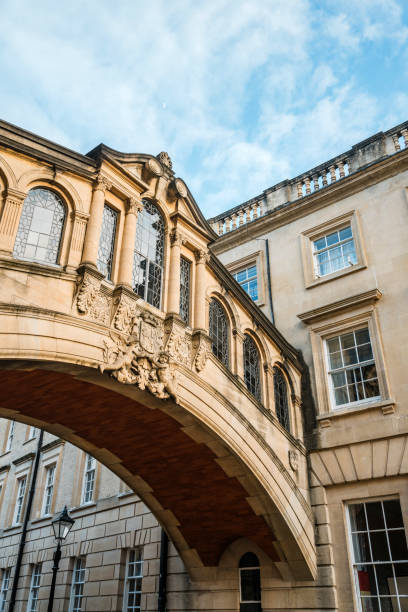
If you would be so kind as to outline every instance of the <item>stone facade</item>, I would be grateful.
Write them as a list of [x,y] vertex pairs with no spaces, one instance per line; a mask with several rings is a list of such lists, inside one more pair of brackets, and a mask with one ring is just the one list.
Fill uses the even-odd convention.
[[[408,528],[408,394],[406,368],[408,361],[408,324],[406,302],[408,259],[408,127],[406,123],[364,141],[338,157],[293,179],[267,189],[259,196],[209,221],[219,235],[212,249],[233,274],[255,266],[258,284],[256,302],[291,342],[300,349],[309,368],[316,412],[316,424],[310,428],[307,442],[310,467],[310,493],[315,516],[318,563],[318,581],[325,606],[347,612],[361,609],[351,567],[353,551],[349,537],[348,504],[396,498],[400,501],[406,532]],[[331,375],[328,339],[368,327],[378,376],[378,390],[375,398],[336,404]],[[336,263],[332,269],[319,261],[315,250],[327,251],[329,245],[318,241],[326,236],[336,241],[335,233],[345,229],[344,236],[353,236],[354,248],[350,260]],[[383,602],[393,610],[399,609],[395,600]],[[408,600],[402,598],[401,609],[407,609]],[[407,593],[406,577],[402,593]]]

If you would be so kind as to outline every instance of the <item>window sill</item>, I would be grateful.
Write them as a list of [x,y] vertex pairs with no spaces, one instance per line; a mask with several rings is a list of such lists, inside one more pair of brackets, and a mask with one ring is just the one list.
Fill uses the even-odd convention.
[[395,411],[395,401],[391,399],[387,400],[375,401],[371,403],[359,404],[355,406],[331,411],[317,416],[317,420],[321,428],[322,427],[327,427],[331,425],[331,420],[340,417],[345,417],[373,410],[381,409],[383,415],[393,414]]
[[6,532],[14,529],[18,530],[19,529],[22,527],[22,523],[19,523],[12,525],[3,529],[3,532]]
[[34,437],[30,438],[23,442],[22,445],[25,445],[37,439],[35,438],[37,437]]
[[330,274],[328,274],[319,278],[315,278],[311,281],[306,283],[305,288],[310,289],[330,281],[358,271],[367,268],[367,265],[364,263],[359,263],[354,265],[353,265]]
[[74,512],[82,510],[85,510],[89,508],[95,507],[97,505],[97,501],[93,501],[91,502],[84,503],[78,506],[74,507],[70,509],[70,512]]

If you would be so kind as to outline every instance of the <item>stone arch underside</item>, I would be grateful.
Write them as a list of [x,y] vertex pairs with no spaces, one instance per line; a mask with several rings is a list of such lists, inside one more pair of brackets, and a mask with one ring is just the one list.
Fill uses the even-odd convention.
[[[231,543],[240,538],[247,538],[261,548],[276,564],[292,564],[285,556],[285,547],[279,540],[291,539],[284,520],[275,507],[271,512],[271,521],[267,522],[264,515],[251,505],[248,490],[242,483],[256,480],[249,473],[242,479],[242,470],[237,476],[225,469],[219,451],[223,443],[218,437],[203,429],[201,439],[195,427],[186,426],[187,420],[179,418],[181,408],[170,401],[151,401],[147,391],[137,395],[147,395],[147,403],[136,400],[127,386],[122,385],[88,367],[48,362],[3,360],[0,371],[0,415],[32,424],[32,420],[47,430],[88,451],[124,480],[149,506],[175,543],[192,577],[205,578],[205,568],[217,566],[224,551]],[[294,568],[304,580],[307,575],[306,564],[300,560],[298,551]],[[283,533],[276,533],[271,525],[280,525]],[[290,549],[296,549],[296,542],[291,542]]]

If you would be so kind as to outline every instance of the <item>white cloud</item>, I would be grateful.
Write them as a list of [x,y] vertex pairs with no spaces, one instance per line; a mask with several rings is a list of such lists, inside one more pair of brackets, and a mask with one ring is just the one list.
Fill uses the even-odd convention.
[[173,159],[176,172],[186,180],[208,217],[255,195],[268,186],[328,158],[376,129],[380,105],[349,73],[364,41],[379,41],[398,33],[399,40],[405,37],[401,11],[394,0],[344,0],[339,13],[329,0],[317,10],[312,0],[209,0],[193,3],[189,0],[123,0],[114,4],[106,0],[56,4],[50,0],[42,0],[34,5],[28,0],[2,0],[2,39],[0,43],[0,76],[7,85],[0,90],[0,103],[3,118],[85,153],[101,141],[116,149],[154,153],[167,149]]

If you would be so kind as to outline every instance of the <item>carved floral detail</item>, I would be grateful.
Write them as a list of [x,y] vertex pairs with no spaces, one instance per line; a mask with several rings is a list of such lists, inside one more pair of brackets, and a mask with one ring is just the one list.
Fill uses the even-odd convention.
[[100,288],[100,280],[90,275],[85,273],[80,282],[76,300],[78,312],[88,316],[96,321],[105,325],[109,325],[110,313],[110,303],[108,298],[101,293]]
[[122,296],[117,300],[117,308],[114,317],[113,324],[114,328],[123,333],[129,335],[133,332],[133,328],[135,324],[139,312],[135,305],[132,301]]

